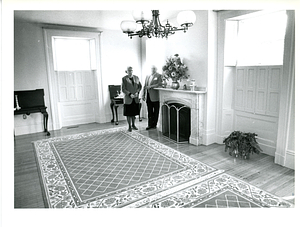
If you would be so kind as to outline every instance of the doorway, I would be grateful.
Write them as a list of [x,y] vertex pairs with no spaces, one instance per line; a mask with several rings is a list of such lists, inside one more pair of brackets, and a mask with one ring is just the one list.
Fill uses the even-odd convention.
[[[256,11],[247,13],[239,12],[231,12],[230,15],[220,14],[219,21],[221,26],[218,28],[219,40],[220,59],[218,68],[220,77],[218,87],[220,104],[218,113],[221,113],[218,118],[219,124],[220,139],[225,137],[235,130],[250,132],[255,132],[258,136],[258,141],[264,152],[265,153],[275,157],[278,135],[280,98],[282,90],[280,83],[283,79],[283,70],[284,42],[286,31],[286,11]],[[224,42],[220,42],[221,38]]]
[[100,32],[88,32],[48,29],[44,29],[47,63],[49,86],[53,127],[55,129],[59,129],[63,127],[71,126],[96,122],[100,122],[100,108],[103,104],[102,97],[102,87],[100,71]]

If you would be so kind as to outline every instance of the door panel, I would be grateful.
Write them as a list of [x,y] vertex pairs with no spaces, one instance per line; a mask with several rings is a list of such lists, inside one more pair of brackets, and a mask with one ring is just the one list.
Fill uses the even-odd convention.
[[59,103],[59,113],[60,111],[62,127],[65,127],[73,125],[84,124],[92,122],[95,122],[95,102],[87,102],[77,101],[73,102],[74,101],[71,102]]
[[96,91],[95,86],[95,73],[91,70],[89,71],[86,70],[82,71],[61,71],[57,72],[57,76],[59,95],[59,107],[60,111],[61,123],[62,127],[78,124],[83,124],[88,123],[95,122],[95,114],[97,99]]
[[244,110],[244,98],[245,88],[244,86],[245,82],[246,69],[244,68],[239,68],[237,69],[236,78],[235,97],[235,109],[238,110]]
[[254,112],[254,108],[255,92],[256,71],[256,68],[249,67],[247,70],[245,84],[246,95],[245,100],[245,110],[249,112]]
[[255,112],[259,114],[266,114],[266,110],[267,94],[268,73],[268,68],[266,67],[259,67],[257,71],[257,79],[256,94],[257,92],[255,107]]
[[274,116],[278,116],[279,112],[280,98],[280,81],[282,70],[282,66],[273,66],[269,68],[269,82],[267,92],[267,108],[266,113],[269,115]]

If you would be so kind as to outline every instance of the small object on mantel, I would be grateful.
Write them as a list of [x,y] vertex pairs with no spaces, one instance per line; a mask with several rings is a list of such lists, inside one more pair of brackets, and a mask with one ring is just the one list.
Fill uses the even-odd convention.
[[190,85],[191,91],[194,91],[196,86],[195,81],[195,79],[191,79],[191,84]]

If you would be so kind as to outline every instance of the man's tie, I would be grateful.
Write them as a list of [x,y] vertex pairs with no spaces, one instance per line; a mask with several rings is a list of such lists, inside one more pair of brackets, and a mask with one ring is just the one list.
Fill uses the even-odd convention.
[[151,74],[148,81],[148,85],[149,87],[152,81],[154,76]]

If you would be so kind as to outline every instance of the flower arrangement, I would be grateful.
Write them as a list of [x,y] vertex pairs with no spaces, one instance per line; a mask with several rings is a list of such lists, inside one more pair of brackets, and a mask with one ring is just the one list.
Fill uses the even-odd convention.
[[162,68],[165,80],[170,78],[174,81],[176,81],[184,79],[188,79],[189,75],[186,75],[186,72],[188,69],[186,65],[182,63],[180,58],[178,54],[175,54],[174,56],[167,58],[166,63]]

